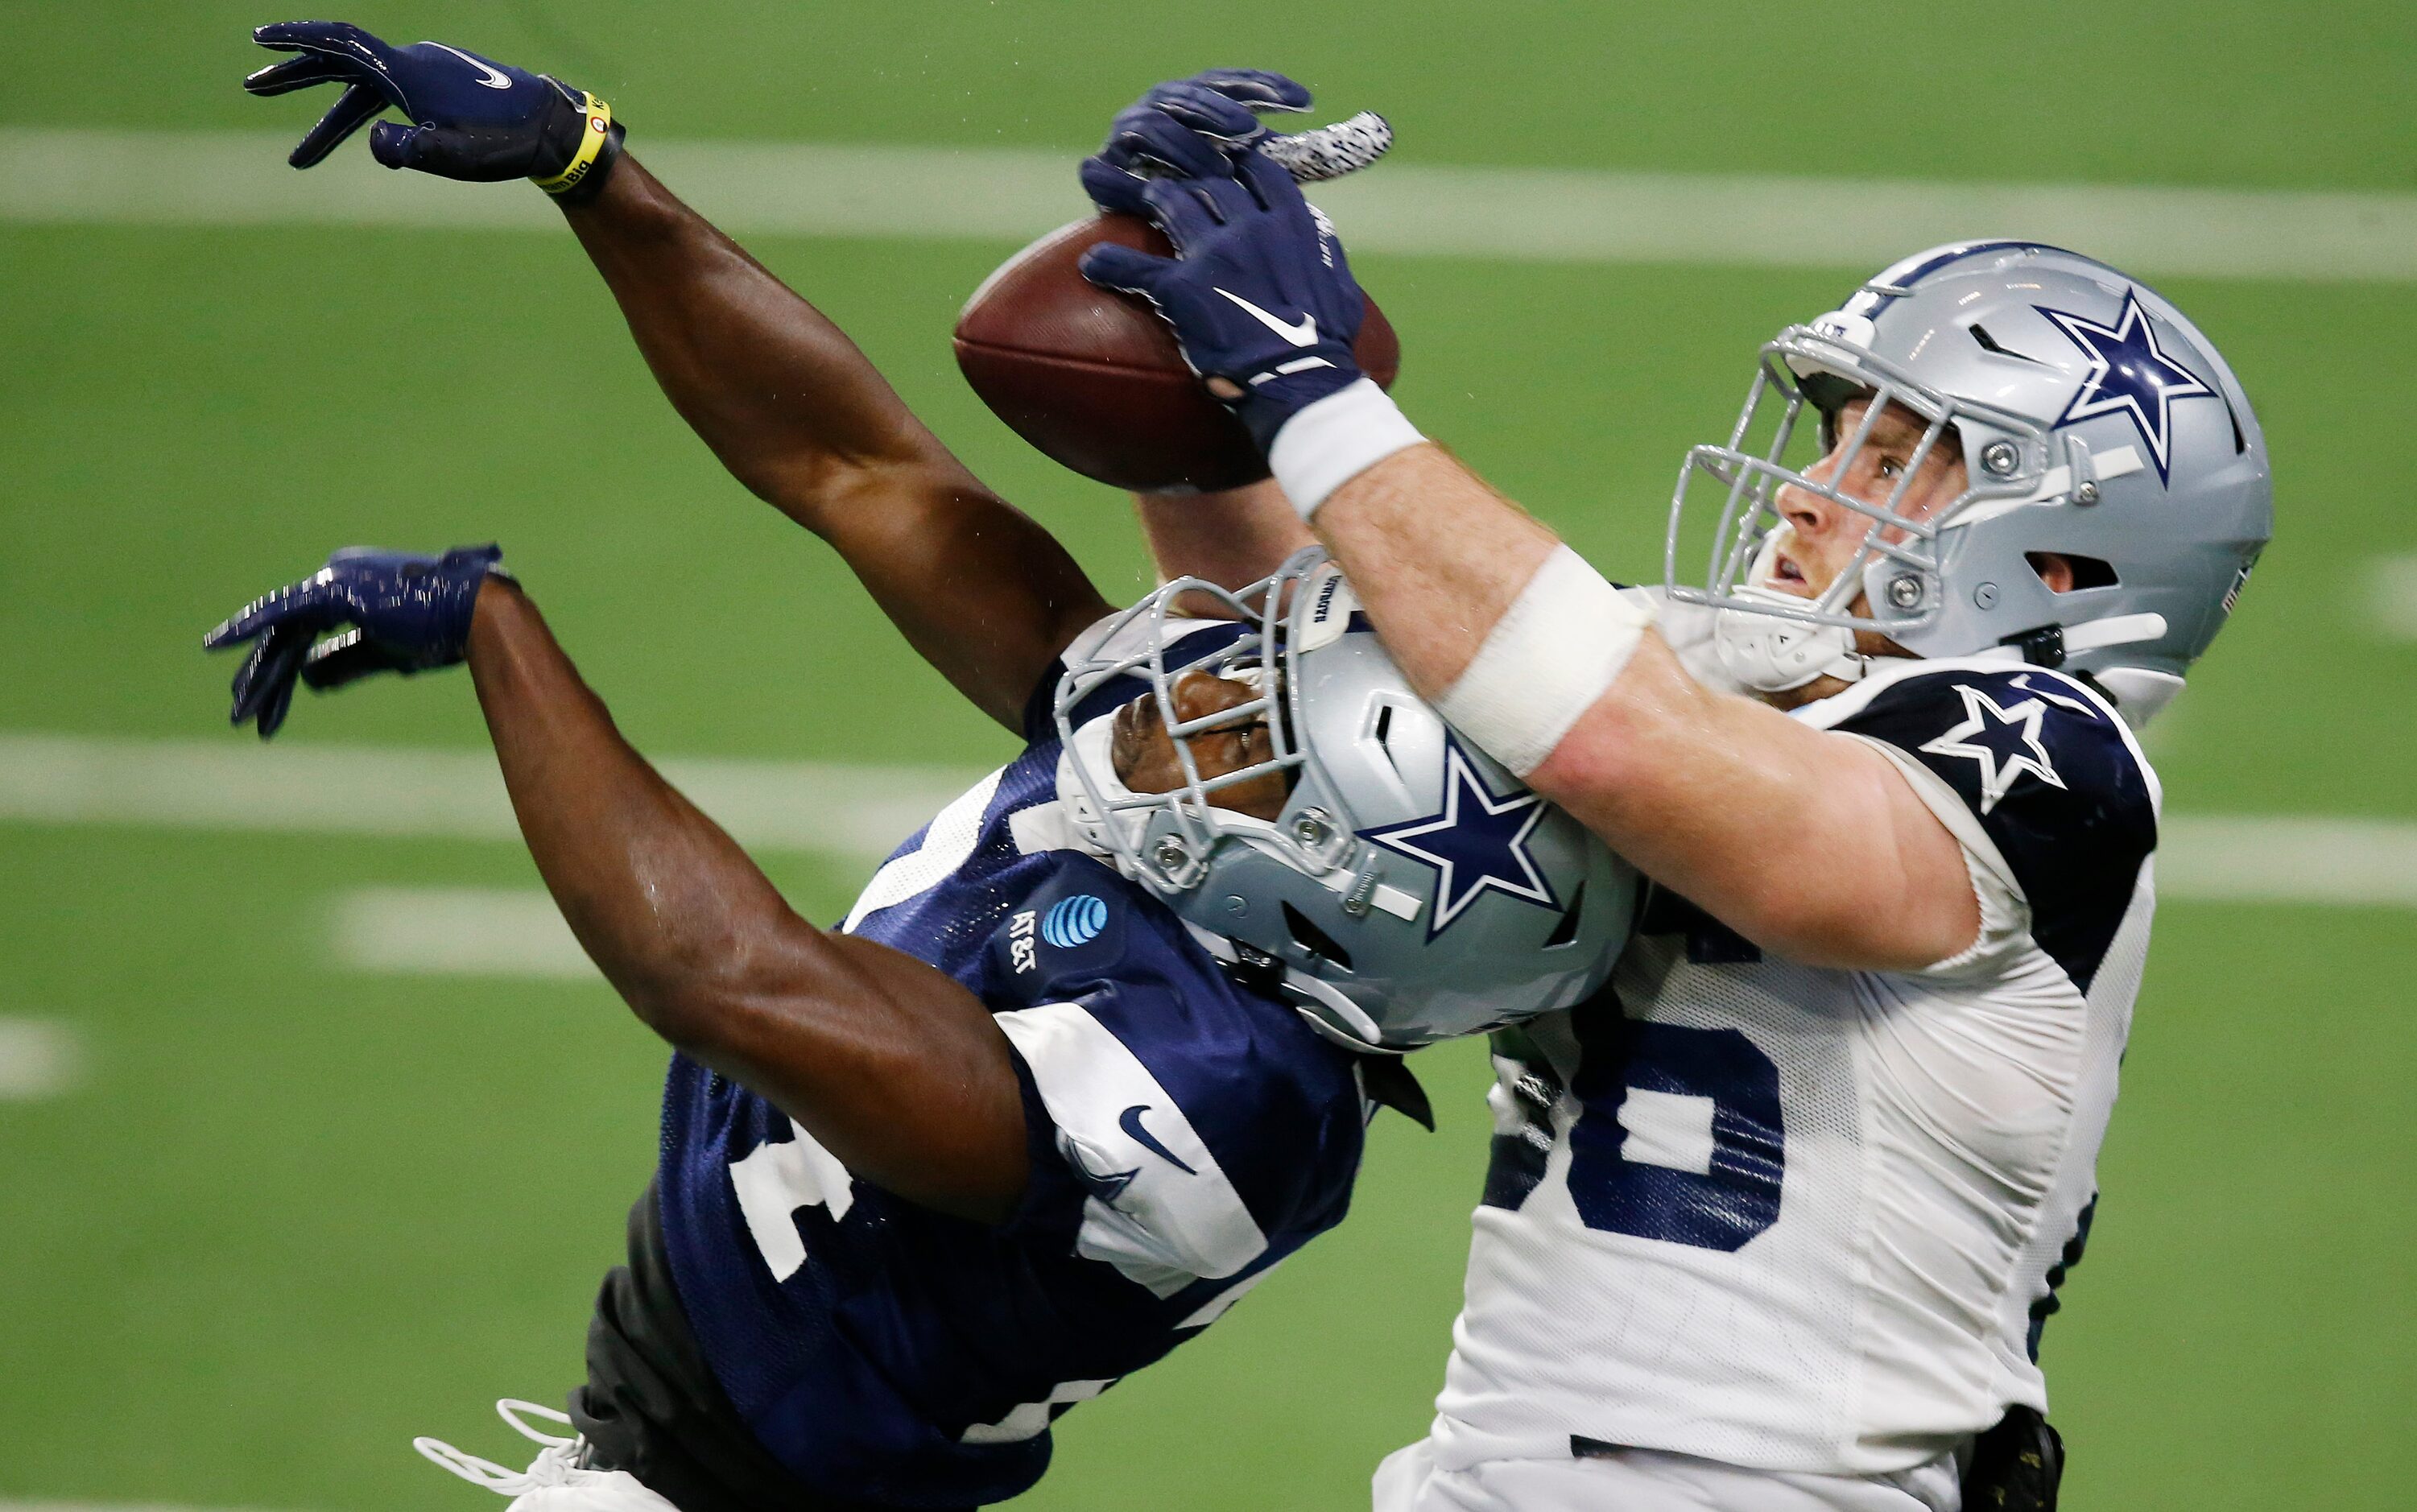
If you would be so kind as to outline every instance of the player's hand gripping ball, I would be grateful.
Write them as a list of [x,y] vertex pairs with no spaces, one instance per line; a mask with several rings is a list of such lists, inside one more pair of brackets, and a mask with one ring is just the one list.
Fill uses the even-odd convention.
[[[1083,165],[1083,181],[1102,214],[1044,236],[1002,265],[973,295],[956,327],[956,353],[968,382],[996,413],[1034,447],[1075,471],[1111,485],[1145,491],[1206,491],[1241,486],[1268,476],[1263,447],[1239,412],[1209,396],[1203,376],[1232,370],[1193,361],[1149,297],[1087,281],[1081,268],[1112,248],[1135,260],[1124,268],[1168,266],[1176,247],[1151,221],[1150,197],[1208,181],[1240,192],[1237,161],[1255,160],[1300,204],[1292,181],[1331,178],[1372,163],[1391,144],[1391,130],[1373,113],[1298,135],[1270,134],[1254,112],[1306,109],[1309,92],[1279,74],[1225,69],[1156,87],[1118,116],[1101,153]],[[1389,387],[1399,369],[1399,340],[1381,312],[1353,286],[1350,317],[1307,333],[1299,320],[1261,322],[1236,306],[1231,312],[1258,335],[1269,381],[1288,390],[1319,382],[1315,363],[1345,383],[1363,372]]]
[[205,648],[217,651],[252,641],[252,648],[234,677],[231,723],[255,722],[263,740],[272,736],[284,720],[297,679],[321,691],[381,671],[408,673],[454,665],[464,658],[478,593],[490,574],[503,575],[498,546],[458,547],[437,557],[352,547],[336,552],[318,573],[253,601],[205,635]]
[[259,27],[252,36],[263,48],[297,54],[248,75],[244,87],[257,96],[275,96],[330,83],[343,85],[342,93],[288,157],[297,170],[317,164],[365,123],[389,108],[402,112],[408,123],[380,122],[370,132],[373,159],[388,168],[412,168],[457,180],[494,181],[529,176],[556,197],[584,198],[599,190],[620,149],[623,133],[603,100],[549,76],[534,74],[432,40],[398,48],[346,22],[292,22]]

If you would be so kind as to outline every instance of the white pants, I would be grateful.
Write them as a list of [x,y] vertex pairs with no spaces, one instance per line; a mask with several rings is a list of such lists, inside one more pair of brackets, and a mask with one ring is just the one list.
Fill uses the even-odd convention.
[[1430,1443],[1422,1440],[1386,1458],[1374,1476],[1374,1512],[1953,1512],[1956,1503],[1952,1477],[1937,1478],[1949,1500],[1943,1504],[1916,1495],[1891,1480],[1749,1470],[1676,1454],[1633,1449],[1604,1457],[1491,1460],[1452,1472],[1436,1467]]

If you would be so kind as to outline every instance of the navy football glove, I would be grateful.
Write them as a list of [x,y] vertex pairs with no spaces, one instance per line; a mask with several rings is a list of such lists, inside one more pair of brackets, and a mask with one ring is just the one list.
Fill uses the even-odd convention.
[[1148,177],[1157,174],[1201,176],[1231,174],[1232,160],[1254,146],[1287,169],[1299,183],[1334,178],[1370,165],[1391,145],[1391,129],[1381,116],[1366,111],[1346,121],[1296,134],[1272,133],[1256,116],[1267,112],[1306,112],[1313,97],[1305,87],[1281,74],[1253,69],[1207,70],[1191,78],[1156,84],[1115,118],[1102,149],[1083,164],[1082,179],[1096,204],[1106,209],[1146,215],[1138,195]]
[[1242,150],[1269,133],[1255,112],[1306,112],[1312,100],[1310,90],[1281,74],[1254,69],[1207,70],[1189,79],[1158,83],[1116,116],[1101,152],[1085,166],[1085,181],[1091,182],[1091,161],[1132,178],[1158,172],[1195,175],[1227,173],[1224,155]]
[[[255,720],[262,739],[273,735],[285,718],[297,677],[321,691],[378,672],[414,673],[454,665],[464,658],[478,593],[490,572],[501,576],[499,547],[489,545],[453,549],[437,557],[350,547],[334,552],[320,572],[254,601],[205,635],[205,648],[214,651],[254,640],[253,647],[233,679],[232,724]],[[320,643],[322,633],[341,629],[344,632]]]
[[528,176],[555,196],[583,199],[597,192],[619,154],[623,133],[604,101],[550,77],[529,73],[433,41],[396,48],[345,22],[292,22],[259,27],[252,36],[264,48],[300,54],[260,69],[243,81],[250,93],[267,97],[335,82],[344,92],[288,157],[296,169],[312,167],[371,118],[391,106],[408,117],[409,124],[380,122],[371,130],[370,144],[373,159],[389,168],[411,168],[459,180],[491,181]]
[[1365,305],[1330,223],[1305,201],[1288,171],[1254,147],[1232,159],[1228,172],[1213,175],[1140,179],[1132,202],[1165,232],[1178,255],[1167,259],[1107,242],[1090,248],[1079,265],[1086,279],[1148,299],[1172,326],[1186,360],[1237,413],[1265,450],[1291,416],[1361,378],[1352,349]]

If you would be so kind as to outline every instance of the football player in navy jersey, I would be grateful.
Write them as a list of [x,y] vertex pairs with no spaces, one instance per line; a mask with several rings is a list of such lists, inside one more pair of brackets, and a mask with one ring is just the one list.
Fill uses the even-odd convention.
[[2171,697],[2227,617],[2273,524],[2267,452],[2244,390],[2207,338],[2155,291],[2090,257],[2018,239],[1960,243],[1910,256],[1769,344],[1730,439],[1690,452],[1671,513],[1661,590],[1619,589],[1417,430],[1352,361],[1362,302],[1335,235],[1243,120],[1208,120],[1180,86],[1161,86],[1122,116],[1082,179],[1101,205],[1155,218],[1179,254],[1093,248],[1085,273],[1154,302],[1193,367],[1261,441],[1285,500],[1220,501],[1222,528],[1275,542],[1303,523],[1336,553],[1402,668],[1458,728],[1634,859],[1654,883],[1610,992],[1573,1014],[1535,1020],[1498,1042],[1496,1158],[1477,1217],[1465,1304],[1432,1433],[1378,1472],[1378,1511],[1942,1512],[2053,1505],[2061,1448],[2046,1426],[2039,1337],[2096,1208],[2094,1168],[2149,942],[2160,789],[2133,733]]
[[604,1284],[570,1413],[507,1401],[506,1419],[544,1446],[525,1472],[421,1440],[431,1459],[549,1511],[974,1507],[1019,1494],[1046,1468],[1054,1418],[1205,1328],[1304,1242],[1342,1219],[1375,1100],[1420,1105],[1398,1051],[1578,1002],[1600,984],[1633,916],[1634,880],[1606,849],[1452,733],[1401,680],[1334,568],[1310,551],[1249,588],[1184,579],[1114,615],[1058,544],[980,484],[908,411],[842,333],[647,176],[595,97],[432,42],[400,50],[342,23],[290,23],[259,34],[297,57],[254,76],[259,93],[339,82],[347,91],[295,157],[307,166],[390,101],[413,118],[372,136],[379,159],[464,177],[532,176],[561,200],[668,394],[740,478],[837,549],[915,646],[1025,747],[900,847],[834,930],[798,918],[739,849],[624,742],[492,546],[422,556],[352,549],[213,630],[209,644],[251,647],[235,679],[235,719],[275,733],[296,688],[467,662],[525,839],[573,932],[636,1014],[673,1045],[657,1179],[630,1214],[630,1262]]

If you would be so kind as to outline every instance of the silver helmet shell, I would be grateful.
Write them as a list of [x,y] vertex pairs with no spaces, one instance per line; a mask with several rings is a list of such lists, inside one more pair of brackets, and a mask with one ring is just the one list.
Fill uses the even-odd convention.
[[[1131,878],[1154,891],[1221,958],[1260,965],[1321,1031],[1358,1049],[1400,1051],[1573,1005],[1599,988],[1628,934],[1638,889],[1635,874],[1595,837],[1454,733],[1411,688],[1357,610],[1347,586],[1321,551],[1311,548],[1266,581],[1234,594],[1193,578],[1167,584],[1125,614],[1097,643],[1127,649],[1078,661],[1062,676],[1054,705],[1062,741],[1059,789],[1073,830]],[[1134,793],[1118,780],[1111,761],[1110,716],[1075,725],[1072,713],[1096,688],[1123,675],[1144,679],[1186,777],[1171,793]],[[1164,627],[1186,595],[1206,595],[1254,627],[1206,663],[1168,668]],[[1204,780],[1186,741],[1206,731],[1265,720],[1272,754],[1256,764]],[[1188,723],[1178,718],[1173,684],[1193,667],[1259,687],[1259,699]],[[1291,793],[1271,823],[1215,806],[1213,794],[1274,770],[1292,773]]]
[[[1715,607],[1747,659],[1783,668],[1830,657],[1843,631],[1874,630],[1922,658],[1998,653],[2095,673],[2138,718],[2159,707],[2224,624],[2272,530],[2272,485],[2265,443],[2245,392],[2214,346],[2167,299],[2109,266],[2069,251],[2025,242],[1989,241],[1936,248],[1883,270],[1837,311],[1784,331],[1767,346],[1747,404],[1726,445],[1695,447],[1682,469],[1665,543],[1665,575],[1674,599]],[[1898,512],[1905,488],[1876,505],[1806,476],[1817,424],[1822,448],[1842,443],[1841,476],[1885,406],[1901,405],[1926,426],[1922,448],[1959,446],[1969,486],[1925,520]],[[1817,493],[1871,521],[1857,558],[1819,601],[1754,592],[1756,558],[1780,521],[1776,495],[1787,486]],[[1699,586],[1680,581],[1680,531],[1699,519],[1691,503],[1715,511],[1709,566]],[[2029,559],[2049,552],[2090,564],[2075,589],[2052,593]],[[1841,406],[1858,396],[1873,399],[1859,426],[1837,433]]]

